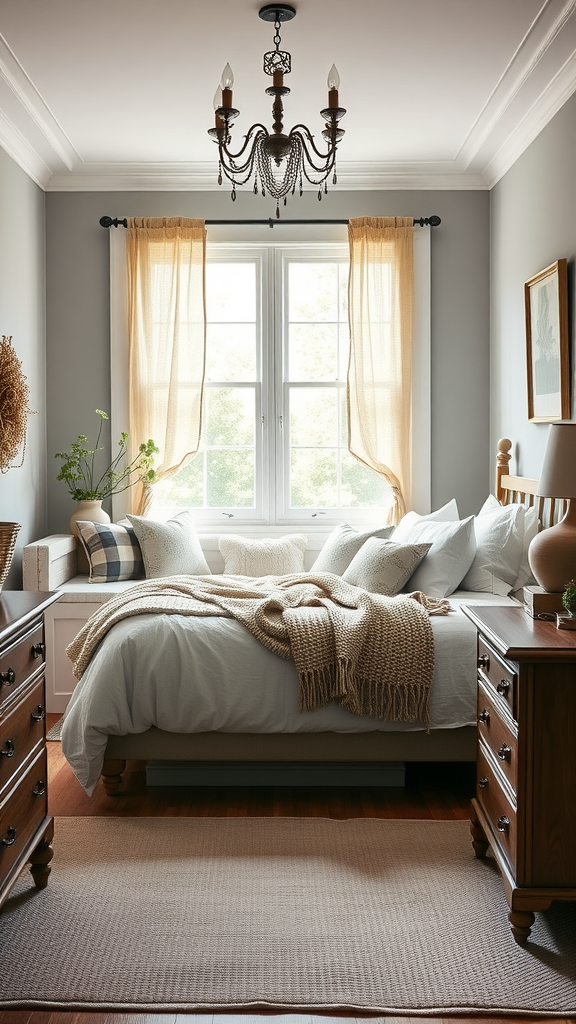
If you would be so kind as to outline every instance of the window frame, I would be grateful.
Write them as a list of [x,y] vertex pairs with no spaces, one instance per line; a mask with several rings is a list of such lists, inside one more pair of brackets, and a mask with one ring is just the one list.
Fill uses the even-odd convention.
[[[317,262],[348,259],[348,246],[344,240],[235,241],[220,238],[207,242],[207,260],[229,262],[235,258],[259,261],[261,272],[257,311],[264,336],[272,339],[271,346],[259,345],[262,398],[260,431],[256,422],[255,448],[261,452],[261,475],[257,480],[256,509],[211,509],[209,516],[204,509],[191,508],[199,529],[205,533],[241,532],[254,535],[283,533],[287,527],[306,529],[308,533],[327,532],[343,520],[358,526],[382,521],[378,509],[319,509],[290,510],[286,498],[289,486],[285,455],[287,448],[272,422],[277,410],[285,417],[282,399],[283,381],[283,273],[288,261],[297,258]],[[430,229],[415,227],[414,375],[412,411],[412,437],[419,442],[412,445],[413,508],[423,515],[431,509],[431,444],[430,257]],[[113,435],[123,430],[128,431],[128,404],[127,279],[125,231],[110,229],[111,391],[111,426]],[[129,511],[129,491],[112,498],[113,517],[116,522]],[[165,509],[161,517],[168,518],[175,510]],[[276,295],[282,296],[281,302],[275,303]],[[264,385],[269,374],[270,388]]]

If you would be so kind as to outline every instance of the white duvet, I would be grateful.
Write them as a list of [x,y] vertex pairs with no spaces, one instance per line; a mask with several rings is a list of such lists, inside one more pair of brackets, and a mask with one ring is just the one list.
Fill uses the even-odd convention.
[[[66,712],[62,732],[62,750],[85,791],[92,793],[100,774],[108,735],[140,734],[152,726],[171,732],[190,733],[218,730],[226,732],[347,732],[423,730],[424,724],[390,722],[356,716],[335,703],[313,712],[297,712],[297,675],[293,664],[268,651],[235,618],[143,614],[117,622],[101,643],[75,689]],[[516,603],[495,595],[458,592],[450,596],[451,612],[430,618],[435,638],[435,667],[430,704],[430,728],[456,728],[476,723],[476,629],[460,609],[460,604]]]

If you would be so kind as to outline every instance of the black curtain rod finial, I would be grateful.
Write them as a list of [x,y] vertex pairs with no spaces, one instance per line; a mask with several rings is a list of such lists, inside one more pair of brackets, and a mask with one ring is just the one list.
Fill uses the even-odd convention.
[[116,227],[122,226],[126,228],[127,226],[127,218],[120,219],[116,218],[112,218],[108,216],[102,216],[99,221],[100,225],[105,228]]

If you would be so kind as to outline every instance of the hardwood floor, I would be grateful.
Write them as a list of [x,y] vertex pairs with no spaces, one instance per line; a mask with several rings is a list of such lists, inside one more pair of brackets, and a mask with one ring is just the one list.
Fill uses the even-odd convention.
[[[99,786],[94,797],[88,798],[76,780],[63,756],[59,742],[48,742],[49,813],[56,816],[302,816],[342,818],[364,817],[432,819],[468,819],[470,799],[474,789],[475,767],[470,764],[414,764],[407,766],[405,788],[305,788],[275,787],[218,789],[214,788],[158,787],[146,788],[143,762],[129,762],[120,794],[114,798],[107,798]],[[282,1016],[282,1024],[320,1024],[327,1018],[334,1024],[338,1021],[348,1024],[370,1020],[372,1024],[425,1024],[428,1020],[448,1024],[510,1024],[510,1017],[379,1017],[375,1016],[347,1017],[337,1013],[321,1015],[258,1013],[195,1014],[167,1013],[126,1013],[55,1011],[0,1010],[0,1024],[192,1024],[249,1024],[263,1016]],[[515,1017],[514,1024],[537,1024],[547,1018]],[[555,1018],[557,1024],[575,1024],[567,1019]],[[48,729],[58,716],[48,716]]]

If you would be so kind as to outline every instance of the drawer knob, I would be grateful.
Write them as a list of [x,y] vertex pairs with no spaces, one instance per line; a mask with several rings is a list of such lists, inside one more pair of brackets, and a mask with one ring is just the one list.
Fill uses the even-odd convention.
[[11,739],[7,739],[5,743],[4,748],[0,750],[0,756],[5,756],[9,758],[13,756],[15,752],[15,747],[14,743]]
[[36,787],[31,794],[35,797],[40,797],[44,796],[46,791],[45,782],[41,780],[37,780]]
[[478,657],[477,667],[483,669],[488,670],[490,662],[490,656],[487,654],[483,654]]
[[508,832],[510,825],[510,820],[505,814],[499,817],[496,828],[499,832],[506,833]]
[[45,714],[43,706],[39,704],[34,711],[31,712],[31,718],[36,722],[40,722],[44,720]]
[[7,847],[14,845],[16,841],[16,829],[13,827],[9,827],[6,832],[6,836],[1,839],[0,844]]
[[481,790],[482,789],[487,787],[489,782],[488,778],[484,776],[485,777],[481,777],[478,781],[478,786]]
[[45,652],[45,643],[37,643],[32,646],[32,654],[33,658],[43,657]]
[[508,690],[509,690],[511,685],[509,681],[505,679],[501,679],[496,688],[498,693],[507,694]]
[[497,755],[500,760],[511,762],[511,748],[507,744],[503,743],[497,752]]
[[8,668],[7,670],[0,672],[0,684],[13,684],[15,681],[15,674],[12,668]]
[[490,713],[487,709],[483,709],[478,718],[478,723],[483,723],[488,724],[490,719]]

